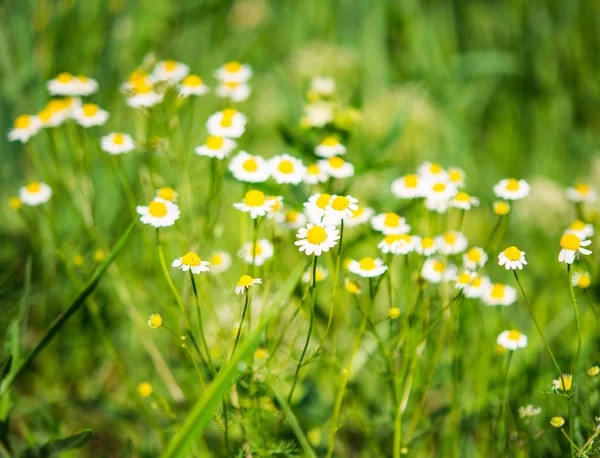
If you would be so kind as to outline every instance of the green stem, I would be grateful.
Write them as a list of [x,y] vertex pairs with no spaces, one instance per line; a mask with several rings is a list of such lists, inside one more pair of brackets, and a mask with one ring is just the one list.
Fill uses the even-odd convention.
[[249,295],[248,288],[246,288],[245,291],[245,296],[244,305],[240,322],[236,335],[236,339],[235,340],[234,345],[230,359],[230,361],[234,354],[240,338],[242,332],[243,324],[248,309],[249,299]]
[[209,368],[212,374],[215,375],[216,371],[212,360],[209,348],[207,343],[203,326],[203,322],[200,301],[195,281],[194,276],[191,270],[189,270],[190,275],[197,311],[200,335],[207,358]]
[[[576,395],[577,388],[578,386],[576,382],[578,368],[582,347],[582,338],[580,318],[579,314],[578,303],[574,293],[570,272],[571,265],[567,263],[567,278],[570,292],[573,303],[575,313],[577,329],[577,349],[576,358],[574,362],[572,374],[573,380],[573,384],[572,382],[574,392],[573,396],[569,400],[569,431],[571,436],[573,437],[574,431],[573,405]],[[574,452],[572,447],[571,451],[573,456]]]

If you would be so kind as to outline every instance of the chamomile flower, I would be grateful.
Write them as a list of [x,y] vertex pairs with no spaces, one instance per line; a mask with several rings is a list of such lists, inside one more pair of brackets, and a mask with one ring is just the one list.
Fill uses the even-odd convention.
[[508,214],[510,211],[510,205],[508,202],[502,201],[498,201],[494,202],[493,207],[494,213],[500,216],[504,216]]
[[210,135],[232,138],[238,138],[242,136],[245,131],[247,120],[246,116],[232,108],[228,108],[211,115],[205,124]]
[[320,144],[316,146],[315,150],[315,154],[320,157],[327,158],[344,155],[346,152],[345,146],[340,143],[337,137],[333,136],[329,136],[324,138]]
[[[317,266],[315,278],[316,282],[319,282],[323,280],[328,277],[328,272],[326,269],[322,268],[319,266]],[[312,280],[312,268],[308,268],[303,274],[302,277],[302,281],[305,283],[310,283]]]
[[287,210],[289,211],[281,212],[277,213],[275,217],[275,221],[283,227],[287,229],[297,229],[305,225],[307,221],[306,215],[304,213],[293,210]]
[[378,248],[385,254],[391,253],[397,255],[404,255],[415,250],[415,242],[418,242],[418,238],[412,237],[407,234],[390,234],[385,236],[383,240],[378,244]]
[[[310,196],[308,202],[304,202],[305,212],[307,217],[309,221],[315,224],[319,224],[324,218],[326,209],[331,201],[332,195],[325,193],[317,193]],[[332,221],[328,221],[328,224],[332,224],[335,225],[339,224],[339,219],[335,219]]]
[[456,279],[456,283],[455,285],[457,289],[464,290],[470,287],[473,281],[477,276],[475,273],[469,270],[464,270],[457,275]]
[[573,379],[571,374],[563,374],[557,379],[552,381],[554,390],[564,392],[569,392],[573,387]]
[[573,187],[571,187],[566,190],[567,198],[574,202],[593,202],[597,199],[598,195],[596,191],[591,189],[589,185],[583,183],[579,183]]
[[52,195],[52,189],[46,183],[34,181],[19,189],[19,198],[22,204],[29,206],[36,206],[45,203],[49,201]]
[[190,270],[194,274],[199,274],[203,272],[210,272],[210,262],[206,261],[202,261],[200,257],[196,253],[192,252],[189,252],[181,257],[177,258],[172,262],[171,266],[182,270],[186,272]]
[[465,187],[465,179],[466,175],[464,171],[459,168],[454,167],[448,169],[448,181],[454,184],[459,189]]
[[73,116],[77,123],[84,127],[100,126],[105,124],[109,117],[109,113],[105,110],[101,109],[98,105],[89,103],[85,103],[74,111]]
[[514,270],[518,269],[521,270],[523,269],[523,265],[527,265],[527,262],[525,258],[525,252],[521,250],[515,246],[511,246],[502,251],[498,256],[498,263],[500,266],[504,266],[506,270]]
[[365,257],[357,261],[358,260],[353,260],[349,263],[348,268],[350,272],[365,278],[370,278],[380,276],[386,272],[388,268],[381,259],[378,258],[374,259],[370,257]]
[[169,187],[162,187],[157,190],[156,193],[155,199],[158,200],[166,201],[175,203],[177,198],[178,194],[173,188]]
[[253,287],[262,283],[262,279],[258,278],[253,278],[248,275],[242,275],[236,284],[235,293],[239,295],[245,292],[251,287]]
[[355,172],[354,166],[350,163],[345,161],[339,156],[335,156],[327,159],[318,161],[319,167],[327,174],[332,177],[337,178],[345,178],[352,177]]
[[228,138],[216,136],[209,136],[204,144],[195,148],[196,154],[221,160],[225,158],[236,148],[237,144],[235,141]]
[[438,163],[433,163],[428,161],[419,166],[417,171],[420,176],[425,179],[434,182],[448,182],[448,172],[443,169]]
[[153,84],[149,78],[140,78],[134,80],[128,87],[128,92],[131,94],[126,98],[126,103],[129,107],[136,108],[148,108],[156,105],[162,102],[164,98],[164,94],[155,91]]
[[517,298],[517,290],[510,286],[498,283],[490,285],[489,289],[481,296],[486,305],[491,306],[495,306],[499,305],[504,306],[508,306],[515,302]]
[[591,250],[582,247],[590,246],[591,242],[590,240],[582,240],[577,235],[570,233],[562,235],[560,242],[561,251],[558,258],[559,262],[563,262],[571,265],[577,257],[578,260],[580,254],[588,255],[592,253]]
[[252,70],[250,65],[246,64],[242,64],[236,61],[230,61],[225,64],[221,67],[215,71],[214,75],[218,80],[223,81],[229,82],[244,83],[249,80],[252,76]]
[[432,258],[425,261],[421,272],[421,276],[428,281],[435,284],[445,281],[450,281],[456,279],[456,266],[452,265],[453,264],[448,265],[440,259],[436,259]]
[[457,194],[458,190],[454,184],[441,181],[432,181],[427,183],[424,194],[426,198],[425,201],[425,206],[428,210],[443,213],[447,211],[450,205],[452,198]]
[[302,180],[306,171],[306,168],[300,159],[298,159],[287,154],[273,157],[269,162],[272,176],[278,184],[282,184],[289,183],[295,185],[299,184]]
[[160,314],[151,314],[148,319],[148,324],[150,328],[155,329],[156,329],[162,326],[163,322],[163,320]]
[[463,191],[459,191],[450,202],[450,206],[454,208],[458,208],[464,210],[470,210],[474,206],[479,206],[479,200],[475,197],[471,196]]
[[407,174],[393,181],[391,187],[391,191],[396,197],[404,199],[410,199],[422,197],[424,196],[424,180],[416,174]]
[[465,236],[461,232],[455,231],[449,231],[444,234],[435,237],[435,241],[439,252],[445,255],[451,255],[458,254],[466,250],[468,245],[468,241]]
[[326,226],[309,223],[306,227],[301,227],[295,236],[299,239],[294,244],[299,247],[299,251],[303,252],[307,255],[315,254],[315,256],[320,256],[323,252],[327,252],[336,245],[340,237],[339,232],[333,225]]
[[266,239],[258,239],[254,248],[252,242],[248,242],[244,244],[238,253],[238,255],[246,264],[252,264],[254,258],[254,266],[260,266],[273,257],[273,245]]
[[93,79],[82,75],[80,76],[75,76],[67,72],[63,72],[53,79],[49,80],[46,85],[47,88],[51,95],[76,96],[87,96],[92,94],[98,90],[98,83]]
[[246,83],[242,83],[229,81],[225,81],[220,83],[217,87],[215,91],[216,95],[223,98],[227,98],[234,102],[242,102],[248,99],[251,92],[250,86]]
[[349,195],[344,196],[332,195],[329,203],[325,209],[325,213],[327,217],[332,217],[338,219],[345,220],[353,217],[353,211],[358,210],[357,199]]
[[332,122],[334,119],[334,108],[331,102],[317,101],[304,105],[304,115],[302,122],[305,126],[316,128],[321,128]]
[[271,211],[275,204],[275,200],[272,198],[268,198],[262,191],[256,190],[249,190],[245,195],[242,202],[234,203],[233,206],[240,211],[250,213],[251,218],[255,219],[266,214]]
[[150,225],[156,228],[172,226],[180,216],[180,211],[178,206],[172,202],[156,199],[147,206],[137,206],[136,210],[140,217],[140,221],[144,224]]
[[411,228],[410,225],[406,224],[406,219],[397,214],[392,212],[385,213],[376,215],[371,218],[371,224],[374,230],[381,232],[385,235],[394,234],[404,234],[409,232]]
[[138,385],[138,393],[141,397],[145,398],[151,396],[153,389],[151,384],[146,382],[143,382]]
[[488,277],[478,275],[474,277],[469,285],[463,288],[463,293],[466,298],[481,298],[491,287],[491,283]]
[[25,114],[19,116],[15,119],[13,127],[8,134],[8,140],[12,142],[17,140],[24,144],[42,128],[42,122],[37,116]]
[[188,65],[171,59],[163,61],[159,61],[156,65],[152,73],[151,78],[154,81],[165,81],[170,84],[175,84],[181,81],[184,77],[188,75],[190,70]]
[[574,272],[571,278],[572,285],[579,288],[584,289],[588,288],[591,284],[591,277],[589,273],[587,272]]
[[420,239],[415,245],[415,251],[422,255],[426,257],[433,255],[437,252],[437,248],[434,238],[426,236]]
[[54,99],[49,101],[45,108],[39,112],[37,116],[41,122],[43,127],[56,127],[60,125],[70,116],[70,112],[67,108],[65,103],[62,99]]
[[127,134],[121,133],[111,133],[101,138],[101,149],[106,152],[112,155],[117,155],[126,153],[131,151],[135,148],[135,144],[131,136]]
[[265,182],[271,175],[271,168],[269,164],[266,160],[259,156],[249,154],[245,151],[239,151],[232,159],[229,165],[229,169],[233,175],[238,181],[254,183]]
[[180,97],[196,96],[200,96],[205,94],[209,92],[209,88],[205,85],[201,77],[197,75],[192,74],[185,77],[182,81],[178,86],[178,92]]
[[571,233],[577,236],[583,240],[593,236],[594,234],[594,228],[592,224],[587,224],[580,220],[575,220],[564,233]]
[[508,350],[515,350],[519,348],[525,348],[527,345],[527,336],[516,330],[504,330],[497,338],[497,343],[502,346]]
[[336,83],[334,79],[329,77],[314,76],[311,81],[311,88],[318,96],[327,97],[331,97],[335,93],[336,89]]
[[508,200],[519,200],[524,198],[528,196],[530,191],[530,186],[526,181],[522,179],[519,180],[512,178],[502,180],[492,188],[497,197]]
[[465,268],[474,270],[483,267],[486,263],[488,259],[487,255],[483,249],[479,247],[473,247],[466,251],[462,256],[463,263]]
[[75,77],[76,81],[76,85],[75,86],[76,90],[75,96],[88,96],[98,91],[99,86],[96,80],[91,78],[84,75],[79,75]]
[[324,183],[329,177],[318,164],[314,163],[307,166],[304,175],[303,179],[304,183],[313,185],[319,183]]
[[224,251],[215,251],[212,255],[210,259],[210,266],[211,272],[216,274],[225,272],[231,266],[232,260],[230,254]]
[[348,227],[356,226],[361,224],[366,223],[370,220],[374,213],[374,209],[367,207],[358,207],[357,209],[352,211],[352,217],[345,219],[344,224]]
[[554,428],[560,428],[564,426],[565,424],[565,420],[564,418],[559,416],[556,416],[551,418],[550,423]]
[[357,295],[361,293],[360,286],[360,285],[357,281],[346,278],[344,282],[345,288],[349,293]]

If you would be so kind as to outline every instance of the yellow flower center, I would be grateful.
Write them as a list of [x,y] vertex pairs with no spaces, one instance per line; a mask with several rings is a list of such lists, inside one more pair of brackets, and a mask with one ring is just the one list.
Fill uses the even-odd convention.
[[490,294],[492,298],[499,299],[503,298],[505,294],[504,295],[505,286],[502,284],[494,284],[492,287]]
[[329,157],[328,162],[329,164],[332,168],[339,169],[344,165],[344,160],[337,156],[335,156],[330,158]]
[[400,223],[400,216],[394,213],[388,212],[389,213],[385,213],[384,225],[388,227],[398,227]]
[[510,178],[507,182],[506,186],[506,190],[511,191],[517,191],[519,188],[519,181],[513,178]]
[[84,104],[82,108],[83,108],[83,114],[87,117],[92,117],[96,115],[99,109],[98,105],[94,104]]
[[293,172],[294,170],[294,165],[291,161],[287,160],[281,160],[278,166],[278,171],[284,174],[289,174]]
[[462,272],[464,273],[461,273],[458,279],[458,281],[459,283],[467,285],[471,283],[472,278],[471,275],[466,272]]
[[384,237],[384,242],[389,245],[390,245],[396,242],[399,242],[401,239],[400,235],[394,234],[390,234]]
[[497,215],[502,216],[503,216],[509,213],[510,209],[510,205],[508,203],[501,201],[494,203],[494,211]]
[[467,251],[467,258],[472,262],[477,263],[480,261],[482,256],[480,251],[478,249],[472,248]]
[[462,179],[462,173],[459,171],[454,169],[449,171],[449,177],[450,181],[455,182],[460,182]]
[[342,211],[347,209],[350,205],[350,201],[347,197],[341,196],[337,196],[331,203],[332,208],[337,211]]
[[374,270],[377,266],[374,259],[369,257],[364,257],[366,258],[362,258],[359,262],[359,265],[361,270]]
[[64,100],[58,99],[52,99],[47,103],[46,108],[54,113],[62,110],[65,109],[67,105]]
[[430,172],[434,174],[439,174],[442,170],[441,166],[437,163],[432,163],[430,166]]
[[583,221],[579,220],[576,220],[571,224],[570,229],[575,230],[581,230],[585,228],[586,226],[586,225]]
[[141,397],[147,397],[151,395],[152,393],[152,385],[146,382],[145,382],[138,384],[138,392]]
[[399,308],[395,307],[391,307],[389,310],[388,314],[391,320],[392,319],[396,319],[400,316],[401,312]]
[[27,185],[26,188],[29,193],[37,193],[41,191],[41,183],[37,182],[32,182]]
[[578,236],[571,234],[565,234],[561,237],[560,244],[561,248],[568,250],[575,251],[579,250],[581,242]]
[[57,81],[65,84],[70,82],[74,79],[73,75],[67,72],[62,72],[64,73],[60,73],[56,78]]
[[19,197],[17,196],[12,196],[14,197],[9,198],[8,203],[9,207],[14,210],[19,210],[21,207],[22,209],[22,203]]
[[154,201],[149,204],[148,209],[150,215],[154,217],[161,218],[166,216],[167,214],[167,206],[162,202]]
[[332,136],[328,136],[323,140],[321,144],[324,146],[329,146],[329,147],[338,145],[339,143],[338,139],[337,138]]
[[173,202],[175,199],[175,191],[170,187],[165,187],[158,190],[157,196],[165,200]]
[[317,164],[312,164],[307,167],[307,172],[312,175],[318,175],[320,172],[320,170]]
[[255,352],[254,353],[254,358],[257,360],[261,360],[265,359],[268,355],[268,353],[266,349],[262,348],[257,348]]
[[433,265],[433,270],[439,273],[443,273],[445,269],[445,265],[443,262],[439,261],[435,261]]
[[464,202],[469,202],[471,198],[471,196],[465,192],[461,191],[455,196],[455,200],[457,201]]
[[274,204],[271,208],[270,212],[276,212],[280,210],[281,206],[281,200],[276,197],[278,196],[268,196],[268,200],[270,200],[275,203]]
[[316,272],[316,281],[321,281],[325,278],[325,274],[323,270],[320,268],[318,268]]
[[224,141],[222,137],[214,136],[209,136],[206,142],[206,147],[213,150],[218,150],[222,148],[224,143]]
[[81,83],[86,83],[90,80],[89,79],[87,76],[83,75],[78,75],[77,78]]
[[354,281],[348,280],[345,283],[345,287],[349,293],[356,294],[360,293],[360,289],[358,283]]
[[456,243],[457,237],[455,233],[449,232],[444,234],[444,239],[446,244],[452,245]]
[[150,83],[144,78],[133,81],[132,84],[133,88],[132,88],[135,93],[140,94],[146,94],[151,92],[153,88],[153,87],[152,83]]
[[192,267],[199,266],[201,262],[200,258],[196,253],[192,252],[187,252],[181,259],[182,264],[192,266]]
[[443,183],[437,183],[435,184],[434,184],[433,188],[432,188],[434,192],[440,193],[446,190],[446,185]]
[[51,110],[47,109],[44,109],[38,113],[38,118],[44,123],[48,122],[52,117],[53,116],[53,112]]
[[521,251],[515,246],[510,246],[504,250],[504,255],[511,261],[518,261],[521,257]]
[[507,337],[508,337],[509,340],[513,341],[517,341],[520,339],[521,335],[521,334],[519,331],[515,330],[510,330]]
[[291,223],[296,222],[296,221],[298,217],[298,213],[295,211],[289,211],[286,213],[285,220],[286,222]]
[[31,116],[29,115],[21,115],[16,118],[16,119],[14,123],[14,127],[17,129],[23,129],[28,128],[31,122]]
[[255,255],[259,256],[262,254],[263,250],[260,244],[260,243],[257,242],[255,246],[250,248],[249,253],[250,251],[250,255]]
[[587,274],[581,274],[578,279],[577,284],[577,286],[583,289],[584,289],[588,288],[591,284],[591,279],[589,275]]
[[407,188],[416,188],[418,184],[418,176],[413,174],[409,175],[404,176],[404,183]]
[[255,190],[250,190],[245,194],[244,201],[245,204],[252,207],[257,207],[261,206],[265,204],[266,200],[265,194],[261,191]]
[[175,70],[176,69],[178,64],[177,61],[173,60],[167,60],[164,65],[165,69],[167,72],[171,72]]
[[563,374],[559,379],[559,389],[563,391],[570,391],[572,387],[572,376],[568,374]]
[[185,77],[182,83],[184,86],[195,87],[201,86],[203,84],[203,80],[197,75],[187,75],[189,76]]
[[590,188],[587,184],[581,183],[580,183],[576,185],[575,188],[579,193],[583,195],[587,195],[589,193],[590,189]]
[[355,210],[351,210],[353,217],[353,218],[357,218],[361,216],[364,212],[364,208],[360,207],[359,207]]
[[327,234],[324,228],[319,226],[314,226],[307,231],[306,239],[309,243],[314,244],[319,244],[324,242],[327,238]]
[[226,109],[221,112],[223,117],[220,123],[222,127],[231,127],[233,123],[233,117],[237,114],[237,110],[229,108],[227,109]]
[[163,321],[161,316],[157,314],[154,314],[150,316],[149,323],[150,327],[156,329],[154,328],[158,328],[162,325]]
[[115,134],[113,137],[113,143],[117,145],[123,145],[125,140],[125,138],[123,134],[121,133],[115,133]]
[[246,171],[250,172],[254,172],[258,170],[258,165],[255,159],[251,158],[249,159],[248,159],[242,164],[242,168]]
[[242,68],[242,66],[240,62],[234,61],[230,61],[224,65],[224,69],[229,73],[235,73],[239,72]]
[[316,203],[317,207],[324,210],[329,203],[331,199],[332,196],[329,194],[321,194],[316,201]]
[[240,85],[240,83],[239,82],[235,82],[231,81],[232,82],[223,82],[222,84],[226,87],[230,89],[233,89]]
[[480,276],[478,276],[472,281],[471,286],[477,288],[481,286],[482,282],[482,277]]
[[424,237],[421,242],[421,244],[422,248],[426,249],[431,248],[433,247],[435,243],[432,237]]
[[217,254],[213,254],[210,261],[211,265],[213,265],[217,266],[222,264],[223,263],[223,259],[221,255]]
[[146,77],[148,76],[146,72],[142,71],[135,71],[130,74],[129,78],[129,82],[133,85],[140,82],[145,81]]

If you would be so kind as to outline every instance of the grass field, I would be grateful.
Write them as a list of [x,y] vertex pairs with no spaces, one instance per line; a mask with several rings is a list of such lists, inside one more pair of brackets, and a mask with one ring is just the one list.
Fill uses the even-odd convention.
[[[600,294],[596,227],[599,221],[600,15],[600,1],[314,0],[154,1],[107,0],[6,0],[0,7],[0,123],[3,127],[0,196],[0,457],[403,457],[600,457],[596,436],[600,422]],[[523,270],[504,269],[498,257],[520,262]],[[299,251],[297,243],[324,248],[322,254]],[[427,237],[435,238],[436,253],[423,252]],[[489,259],[475,262],[473,248],[480,247]],[[240,150],[255,156],[250,167]]]

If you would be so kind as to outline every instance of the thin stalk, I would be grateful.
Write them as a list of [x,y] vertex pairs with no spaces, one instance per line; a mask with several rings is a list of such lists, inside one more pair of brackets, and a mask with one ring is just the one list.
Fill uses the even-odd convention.
[[195,281],[194,276],[191,270],[189,271],[197,310],[199,329],[200,335],[207,358],[209,368],[212,374],[216,376],[216,371],[212,360],[209,348],[207,343],[203,326],[203,322],[200,301]]
[[[504,430],[504,434],[508,428],[508,426],[504,420],[507,400],[508,396],[508,377],[511,363],[514,351],[509,350],[507,365],[503,383],[503,395],[500,414],[499,421],[503,424]],[[504,453],[504,448],[505,440],[504,436],[501,437],[502,443],[502,448]]]
[[[576,391],[578,386],[576,383],[577,372],[582,348],[582,338],[580,318],[577,299],[576,299],[571,279],[570,270],[571,265],[567,263],[567,279],[575,313],[577,329],[577,351],[572,371],[574,395],[569,400],[569,431],[571,436],[574,437],[574,419],[572,415],[573,413],[573,405],[576,395]],[[573,447],[571,451],[573,455]]]
[[242,332],[243,324],[248,309],[249,299],[249,295],[248,288],[246,288],[244,293],[245,297],[244,301],[244,305],[240,322],[236,335],[236,337],[230,359],[230,361],[234,354],[240,338]]

